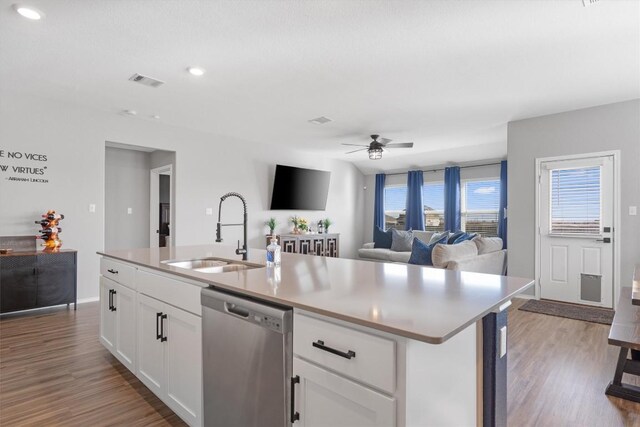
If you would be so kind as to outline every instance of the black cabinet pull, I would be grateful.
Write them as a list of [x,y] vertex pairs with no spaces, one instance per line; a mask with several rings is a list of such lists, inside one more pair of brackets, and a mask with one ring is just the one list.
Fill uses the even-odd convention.
[[109,289],[109,299],[108,301],[109,307],[108,307],[110,311],[115,311],[115,308],[113,300],[113,295],[116,293],[114,289]]
[[161,315],[160,324],[160,334],[161,336],[160,340],[161,342],[165,342],[167,341],[167,337],[164,334],[164,320],[167,319],[167,314],[163,314]]
[[290,391],[290,405],[291,403],[290,411],[290,422],[293,423],[300,419],[300,414],[295,411],[295,384],[300,383],[300,377],[296,375],[296,376],[291,378]]
[[107,271],[112,274],[118,274],[118,271],[113,269],[108,269]]
[[157,314],[156,312],[156,339],[161,339],[162,337],[162,332],[160,332],[160,329],[159,322],[161,325],[162,321],[162,317],[163,313],[162,312],[158,312]]
[[333,348],[326,346],[325,347],[324,341],[320,340],[316,340],[318,341],[312,343],[312,346],[320,349],[347,359],[350,359],[355,358],[356,354],[354,351],[350,350],[346,351],[348,352],[343,352]]

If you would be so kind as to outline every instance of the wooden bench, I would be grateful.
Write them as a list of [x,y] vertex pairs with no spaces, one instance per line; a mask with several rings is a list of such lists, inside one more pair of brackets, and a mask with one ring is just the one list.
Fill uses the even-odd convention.
[[[605,394],[640,403],[640,387],[635,386],[630,384],[622,383],[622,377],[624,373],[640,376],[640,307],[632,304],[632,287],[621,288],[620,298],[611,327],[608,339],[608,344],[620,347],[620,351],[613,380],[606,388]],[[630,350],[632,354],[632,358],[628,360],[628,354]]]

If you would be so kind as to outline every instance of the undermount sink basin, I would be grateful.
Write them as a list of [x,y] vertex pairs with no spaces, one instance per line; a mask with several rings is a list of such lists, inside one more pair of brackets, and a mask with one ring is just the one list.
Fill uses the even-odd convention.
[[203,273],[220,273],[245,270],[260,267],[259,265],[241,263],[217,258],[202,258],[204,259],[181,260],[171,260],[163,261],[161,262],[173,267],[188,269]]

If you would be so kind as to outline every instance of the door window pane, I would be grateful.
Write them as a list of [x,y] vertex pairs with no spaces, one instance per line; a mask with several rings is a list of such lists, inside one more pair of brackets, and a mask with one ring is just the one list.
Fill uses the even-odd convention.
[[385,227],[387,229],[394,228],[400,230],[404,230],[406,213],[406,208],[407,186],[386,186],[384,190]]
[[425,218],[425,229],[428,231],[444,231],[444,182],[433,182],[429,183],[425,183],[422,190]]
[[551,219],[550,233],[561,234],[587,235],[600,234],[601,219],[600,214],[600,166],[593,167],[568,169],[556,169],[550,171],[550,181],[551,189],[550,193]]
[[462,181],[462,230],[471,233],[478,233],[485,237],[495,237],[498,233],[498,217],[500,197],[500,179],[485,180]]

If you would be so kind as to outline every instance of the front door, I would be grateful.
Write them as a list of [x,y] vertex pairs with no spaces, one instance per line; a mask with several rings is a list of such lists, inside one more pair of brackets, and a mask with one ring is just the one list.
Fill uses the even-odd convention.
[[613,297],[613,243],[614,235],[613,222],[614,202],[613,155],[578,159],[546,161],[541,162],[539,180],[540,286],[541,298],[560,301],[606,307],[612,307]]

